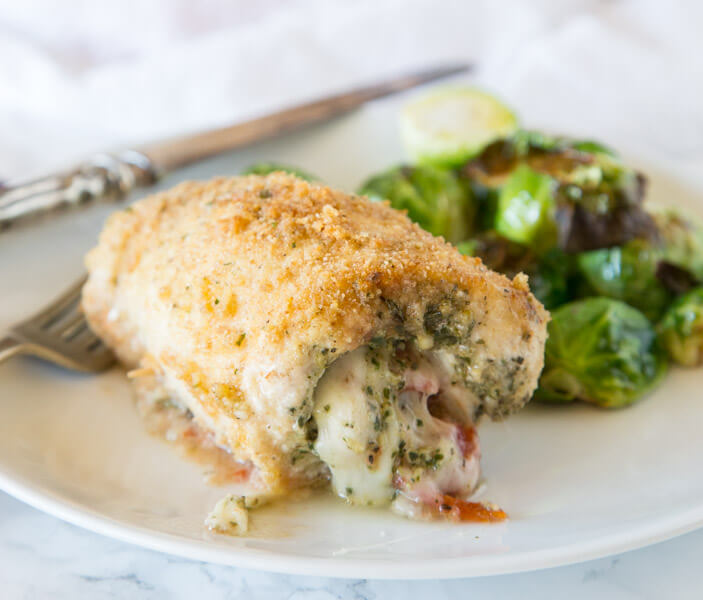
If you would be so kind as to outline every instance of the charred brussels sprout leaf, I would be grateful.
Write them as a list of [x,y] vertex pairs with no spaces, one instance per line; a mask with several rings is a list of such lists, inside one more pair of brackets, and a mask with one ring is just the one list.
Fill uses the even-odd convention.
[[311,182],[320,181],[319,178],[299,168],[272,162],[263,162],[251,165],[242,171],[242,175],[267,175],[274,172],[284,172],[295,176],[301,179]]
[[474,239],[463,242],[459,245],[460,252],[480,257],[487,267],[504,274],[511,278],[519,272],[526,271],[535,260],[535,254],[528,248],[510,240],[494,231],[487,231],[479,233]]
[[662,259],[657,265],[656,272],[657,279],[661,282],[662,286],[676,296],[680,295],[689,291],[698,286],[700,282],[691,272],[685,268]]
[[566,303],[572,296],[572,282],[574,269],[573,258],[555,247],[539,255],[525,246],[513,242],[493,231],[480,233],[476,238],[458,244],[457,249],[463,254],[480,257],[486,266],[511,278],[521,272],[528,275],[530,288],[534,295],[549,310]]
[[512,173],[499,193],[495,221],[495,230],[512,241],[536,248],[552,247],[556,241],[556,229],[554,221],[554,194],[557,184],[552,177],[538,172],[523,164]]
[[648,320],[642,313],[622,302],[605,298],[590,298],[566,304],[552,313],[545,353],[545,366],[534,398],[542,401],[564,403],[581,400],[607,408],[617,408],[629,405],[655,386],[666,371],[666,362],[657,344],[656,335]]
[[457,243],[466,239],[472,231],[475,214],[475,206],[469,189],[461,184],[455,175],[450,171],[430,166],[404,166],[397,167],[368,179],[360,188],[359,193],[375,201],[388,200],[394,208],[407,211],[409,218],[434,235],[443,236],[448,242]]
[[[514,190],[513,174],[524,167],[554,180],[552,217],[557,233],[556,245],[561,249],[573,253],[621,245],[634,238],[652,239],[656,233],[654,221],[642,206],[645,188],[645,177],[623,165],[608,149],[594,142],[576,142],[561,138],[555,138],[532,132],[518,132],[514,136],[493,142],[476,157],[461,168],[460,173],[475,186],[479,185],[493,191],[512,185]],[[496,227],[508,235],[502,226]]]
[[[604,151],[605,147],[592,142],[575,142],[562,137],[549,136],[540,132],[521,130],[510,137],[497,140],[488,146],[474,159],[462,166],[462,173],[470,179],[478,181],[487,186],[495,188],[504,184],[507,177],[520,165],[526,165],[537,171],[555,177],[562,184],[584,179],[584,171],[591,171],[591,180],[599,167],[598,163],[606,160],[595,155],[601,151],[589,151],[585,147],[599,148]],[[611,153],[601,152],[604,156]]]
[[703,363],[703,288],[699,287],[677,299],[667,311],[657,327],[660,343],[673,361],[681,365],[691,367]]
[[651,320],[657,320],[672,300],[672,295],[657,277],[657,269],[663,257],[663,250],[645,240],[632,240],[624,246],[586,252],[579,255],[577,261],[579,269],[593,295],[604,296],[623,301],[640,310]]
[[566,251],[573,253],[621,245],[635,238],[652,239],[656,237],[657,228],[652,218],[642,207],[645,190],[645,180],[643,176],[628,170],[608,169],[583,169],[573,175],[574,179],[569,183],[561,184],[557,198],[556,220],[559,232],[559,246]]

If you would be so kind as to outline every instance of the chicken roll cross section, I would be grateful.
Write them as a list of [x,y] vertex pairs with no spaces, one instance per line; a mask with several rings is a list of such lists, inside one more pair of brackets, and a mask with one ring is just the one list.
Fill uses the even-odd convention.
[[91,326],[128,366],[192,419],[193,423],[244,465],[254,498],[276,498],[294,489],[328,484],[349,502],[367,505],[389,505],[404,515],[426,518],[443,513],[463,519],[465,504],[478,482],[480,451],[474,426],[483,414],[497,420],[522,407],[534,392],[543,361],[547,313],[530,293],[524,275],[511,280],[487,269],[478,259],[460,255],[452,245],[424,231],[389,206],[278,173],[267,176],[221,178],[206,182],[188,182],[140,201],[109,218],[96,248],[86,257],[89,277],[83,292],[83,307]]

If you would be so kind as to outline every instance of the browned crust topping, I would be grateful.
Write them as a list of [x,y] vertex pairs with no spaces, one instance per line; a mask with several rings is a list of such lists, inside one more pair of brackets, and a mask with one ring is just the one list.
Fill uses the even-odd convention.
[[429,234],[391,207],[278,173],[267,176],[219,178],[206,182],[186,182],[140,201],[108,219],[98,245],[85,259],[91,275],[84,292],[84,308],[92,326],[117,352],[125,363],[134,366],[146,361],[183,382],[213,423],[227,419],[221,435],[228,445],[251,458],[247,445],[266,447],[267,458],[255,461],[260,466],[279,461],[281,444],[287,448],[299,414],[266,422],[266,410],[280,414],[296,408],[273,390],[297,369],[305,372],[311,390],[330,360],[398,327],[399,319],[408,336],[422,334],[428,307],[471,313],[474,340],[479,336],[487,351],[498,357],[521,355],[521,377],[508,395],[494,400],[511,406],[486,411],[499,416],[524,403],[534,389],[541,366],[547,314],[531,294],[523,275],[512,280],[488,270],[479,259],[460,255],[453,246]]

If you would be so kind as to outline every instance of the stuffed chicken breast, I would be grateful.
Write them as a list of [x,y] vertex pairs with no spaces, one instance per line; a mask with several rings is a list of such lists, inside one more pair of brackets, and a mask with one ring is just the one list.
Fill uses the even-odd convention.
[[111,217],[86,261],[90,275],[83,292],[83,307],[91,326],[137,376],[185,411],[196,426],[243,465],[255,498],[275,498],[298,488],[329,484],[337,494],[356,504],[387,505],[408,516],[477,517],[466,501],[478,482],[480,451],[474,425],[483,414],[498,420],[523,406],[535,389],[543,361],[547,314],[529,291],[524,275],[511,280],[485,268],[478,259],[460,255],[451,245],[413,225],[405,215],[385,205],[278,173],[186,183],[145,199]]

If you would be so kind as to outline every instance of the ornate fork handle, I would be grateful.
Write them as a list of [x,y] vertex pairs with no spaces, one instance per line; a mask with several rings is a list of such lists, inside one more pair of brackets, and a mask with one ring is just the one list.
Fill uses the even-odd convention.
[[0,184],[0,230],[8,227],[19,220],[82,204],[92,203],[101,200],[121,200],[133,189],[154,183],[158,176],[152,164],[146,156],[136,151],[128,151],[117,154],[98,154],[73,170],[44,177],[16,186],[5,187]]
[[140,151],[133,150],[115,154],[101,154],[71,171],[38,179],[29,183],[5,188],[0,182],[0,230],[25,217],[49,212],[62,208],[105,199],[120,200],[134,188],[154,183],[160,172],[173,170],[221,153],[241,148],[256,142],[345,114],[369,101],[403,91],[424,83],[463,72],[471,68],[469,64],[450,64],[415,72],[390,79],[383,82],[302,104],[231,126],[193,134],[142,146]]
[[22,343],[9,336],[5,337],[0,337],[0,363],[14,355],[20,352],[22,348]]

